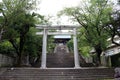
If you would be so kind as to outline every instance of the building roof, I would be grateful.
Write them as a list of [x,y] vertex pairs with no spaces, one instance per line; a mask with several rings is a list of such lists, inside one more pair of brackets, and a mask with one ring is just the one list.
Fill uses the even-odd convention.
[[54,39],[70,39],[71,37],[71,35],[56,35],[55,34]]

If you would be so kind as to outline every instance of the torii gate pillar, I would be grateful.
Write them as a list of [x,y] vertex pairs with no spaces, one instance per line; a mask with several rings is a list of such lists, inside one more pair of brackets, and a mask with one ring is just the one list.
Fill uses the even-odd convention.
[[41,68],[44,69],[46,68],[46,58],[47,54],[46,56],[47,52],[47,31],[44,27],[43,36],[43,40],[42,51],[41,64]]
[[77,39],[76,32],[76,28],[74,28],[73,31],[73,37],[74,49],[74,61],[75,67],[73,68],[80,68],[79,57],[77,44]]

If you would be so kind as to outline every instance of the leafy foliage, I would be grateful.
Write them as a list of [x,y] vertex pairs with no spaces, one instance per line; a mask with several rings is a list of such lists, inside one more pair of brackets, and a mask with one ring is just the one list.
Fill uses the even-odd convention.
[[[120,46],[120,44],[118,41],[117,43],[115,39],[117,35],[118,38],[120,38],[120,25],[119,27],[120,23],[120,9],[118,8],[117,9],[113,9],[113,11],[110,16],[110,22],[106,23],[106,25],[104,25],[104,26],[107,32],[108,30],[109,34],[109,35],[111,38],[112,43],[113,43],[118,46]],[[119,1],[119,0],[118,1],[118,5],[117,6],[119,7],[120,6]]]
[[0,53],[14,58],[15,57],[15,53],[14,55],[15,51],[10,42],[8,41],[4,41],[0,43]]
[[[66,14],[64,15],[71,16],[69,17],[73,19],[71,20],[78,22],[83,28],[83,32],[82,34],[84,34],[82,38],[81,36],[82,40],[83,38],[82,42],[84,39],[86,43],[87,42],[86,44],[89,44],[86,46],[89,46],[95,48],[97,54],[96,54],[98,58],[97,59],[99,65],[100,61],[100,55],[104,49],[105,49],[107,44],[106,44],[107,42],[106,41],[108,37],[108,33],[105,30],[103,26],[108,22],[110,21],[110,16],[109,16],[112,10],[112,8],[111,4],[108,3],[111,3],[107,0],[89,0],[83,3],[86,3],[82,5],[81,6],[69,8],[65,8],[65,9],[61,11],[59,15]],[[79,37],[80,40],[78,41],[82,41],[81,40]],[[78,35],[80,37],[81,35],[80,36]]]
[[[5,22],[5,26],[4,39],[8,40],[12,45],[14,49],[16,54],[17,64],[19,66],[23,65],[23,62],[25,61],[22,60],[24,56],[25,57],[29,55],[37,55],[38,47],[40,46],[36,45],[38,42],[39,38],[40,40],[41,38],[36,37],[34,31],[33,32],[31,31],[32,27],[35,27],[36,20],[38,17],[41,18],[40,15],[33,12],[31,11],[34,11],[36,4],[36,0],[21,0],[23,1],[19,0],[3,0],[3,3],[1,3],[1,10],[3,14],[2,16],[3,16],[5,20],[2,22]],[[42,21],[38,22],[41,23],[42,23]],[[34,32],[34,36],[33,34]],[[36,44],[34,44],[35,42]]]
[[54,52],[55,45],[54,41],[53,36],[49,35],[48,38],[48,42],[47,40],[48,44],[47,49],[48,49],[48,53]]
[[69,48],[70,52],[73,52],[73,47],[74,49],[73,44],[73,39],[69,40],[67,43],[67,47]]

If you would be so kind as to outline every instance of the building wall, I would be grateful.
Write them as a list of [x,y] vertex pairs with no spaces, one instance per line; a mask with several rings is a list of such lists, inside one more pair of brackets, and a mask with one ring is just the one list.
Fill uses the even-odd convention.
[[0,67],[7,66],[12,66],[13,62],[13,59],[12,58],[2,54],[0,54]]
[[[114,44],[111,42],[111,38],[110,37],[107,41],[110,43],[109,47],[108,45],[106,50],[102,52],[101,57],[101,63],[104,67],[105,66],[111,67],[113,63],[112,64],[113,60],[112,62],[113,58],[114,56],[115,58],[115,56],[120,54],[120,46],[118,46]],[[120,43],[120,39],[117,35],[114,39],[115,42]],[[93,48],[90,52],[91,54],[95,53],[94,54],[96,53],[94,49]],[[119,56],[117,56],[117,59],[119,59]],[[115,61],[118,63],[119,63],[117,60]]]
[[103,52],[103,55],[108,56],[116,55],[116,54],[120,53],[120,46],[114,46],[116,47],[112,47]]
[[[105,66],[113,66],[115,63],[114,57],[116,57],[116,55],[120,54],[120,46],[114,46],[110,47],[102,53],[102,64]],[[118,55],[116,59],[116,64],[120,62],[117,60],[119,57]]]

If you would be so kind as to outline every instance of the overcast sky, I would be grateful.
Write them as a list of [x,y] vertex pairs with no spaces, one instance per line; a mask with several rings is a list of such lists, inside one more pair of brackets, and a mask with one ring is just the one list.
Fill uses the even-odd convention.
[[[65,25],[69,24],[69,25],[74,23],[71,23],[68,19],[68,17],[65,17],[65,16],[59,19],[56,17],[57,13],[65,7],[70,7],[77,6],[81,4],[80,1],[84,1],[82,0],[40,0],[41,2],[39,5],[40,11],[39,9],[39,13],[45,15],[46,16],[51,15],[49,16],[53,16],[52,22],[54,23],[52,24],[57,24],[57,22],[61,22],[58,24],[67,24]],[[115,2],[118,0],[113,0],[111,1]]]
[[[39,10],[37,12],[43,15],[48,16],[48,15],[53,16],[52,20],[53,24],[55,24],[60,21],[62,25],[63,24],[70,24],[72,23],[68,22],[68,17],[63,17],[65,18],[62,17],[61,19],[57,19],[56,14],[57,16],[57,13],[65,7],[69,7],[76,6],[80,3],[81,0],[39,0],[40,2],[38,6]],[[2,0],[0,0],[1,3]]]
[[55,15],[58,11],[63,9],[65,7],[77,6],[80,1],[81,0],[41,0],[40,8],[40,12],[43,14],[48,15],[48,14]]
[[[39,8],[38,13],[43,14],[41,15],[49,16],[47,15],[53,16],[52,22],[54,23],[52,24],[57,24],[57,22],[62,22],[59,24],[74,24],[72,23],[69,21],[68,22],[68,17],[63,17],[59,19],[56,17],[57,13],[65,7],[71,7],[76,6],[82,4],[79,2],[84,0],[40,0],[40,3],[38,7]],[[111,0],[114,1],[118,1],[116,0]]]
[[70,22],[67,17],[63,17],[59,19],[58,20],[56,16],[57,14],[57,13],[65,7],[71,7],[76,6],[80,4],[80,0],[41,0],[39,7],[40,9],[39,13],[44,15],[49,16],[47,15],[53,16],[53,20],[52,18],[53,24],[57,24],[57,22],[61,22],[58,24],[67,24],[65,25],[70,24],[74,24]]

